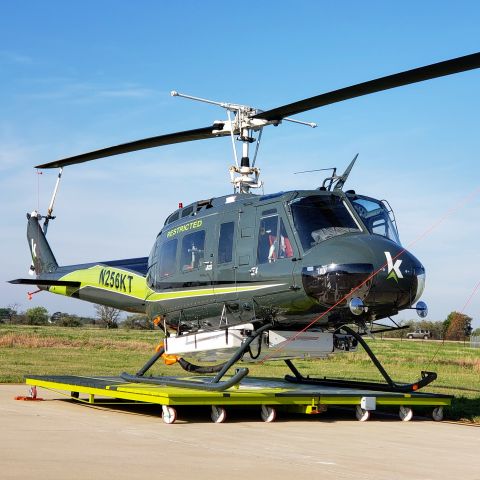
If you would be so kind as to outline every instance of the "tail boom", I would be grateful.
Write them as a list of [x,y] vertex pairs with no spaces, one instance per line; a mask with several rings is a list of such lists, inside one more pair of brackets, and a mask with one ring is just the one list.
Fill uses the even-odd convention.
[[71,297],[128,311],[141,313],[145,312],[146,283],[145,278],[147,267],[147,257],[131,259],[66,266],[59,266],[40,224],[41,216],[35,211],[28,215],[27,237],[32,257],[36,278],[13,280],[9,283],[29,285],[37,285],[39,289],[66,296]]

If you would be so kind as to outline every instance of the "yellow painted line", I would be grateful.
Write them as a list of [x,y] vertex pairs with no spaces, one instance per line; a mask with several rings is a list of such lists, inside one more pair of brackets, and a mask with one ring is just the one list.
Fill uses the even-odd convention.
[[180,291],[163,293],[155,292],[148,297],[148,301],[157,302],[174,299],[205,296],[220,295],[230,293],[239,293],[259,290],[281,286],[286,284],[270,284],[268,285],[260,285],[241,287],[227,287],[192,290],[184,290]]
[[406,397],[391,398],[378,396],[376,400],[377,405],[402,405],[423,406],[421,405],[430,406],[447,406],[451,405],[451,398],[441,398],[429,397],[431,398],[414,397],[410,396]]

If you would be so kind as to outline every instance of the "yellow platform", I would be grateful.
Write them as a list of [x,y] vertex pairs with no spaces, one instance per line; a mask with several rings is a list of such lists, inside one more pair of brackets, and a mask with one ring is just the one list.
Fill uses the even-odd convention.
[[[79,398],[80,394],[86,395],[88,403],[94,403],[96,398],[106,398],[162,405],[165,420],[169,423],[169,414],[176,416],[175,406],[188,405],[206,405],[214,407],[211,414],[225,412],[225,407],[239,405],[258,405],[262,407],[262,418],[269,422],[267,413],[278,409],[309,414],[322,412],[330,405],[347,406],[355,406],[358,420],[367,419],[370,415],[370,411],[382,406],[399,406],[402,419],[411,419],[412,406],[434,407],[434,419],[442,419],[442,408],[451,404],[452,396],[418,392],[410,393],[387,392],[338,387],[293,384],[281,379],[268,378],[244,378],[241,383],[224,391],[217,392],[167,386],[125,382],[121,377],[40,376],[28,376],[25,382],[29,385],[53,390],[70,392],[72,398]],[[191,377],[192,381],[205,381],[205,377]]]

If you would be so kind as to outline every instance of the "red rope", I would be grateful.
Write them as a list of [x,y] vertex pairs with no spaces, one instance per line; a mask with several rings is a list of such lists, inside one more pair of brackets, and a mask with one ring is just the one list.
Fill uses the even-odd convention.
[[[458,317],[460,315],[464,314],[465,311],[468,305],[469,305],[475,294],[480,287],[480,280],[475,287],[465,303],[460,311],[453,317],[452,321]],[[444,331],[442,344],[441,342],[437,349],[434,353],[426,368],[426,370],[427,370],[434,360],[438,353],[441,347],[443,347],[445,343],[445,339],[446,331]]]
[[480,282],[478,282],[471,294],[462,308],[460,313],[464,313],[468,305],[469,305],[475,294],[480,287]]

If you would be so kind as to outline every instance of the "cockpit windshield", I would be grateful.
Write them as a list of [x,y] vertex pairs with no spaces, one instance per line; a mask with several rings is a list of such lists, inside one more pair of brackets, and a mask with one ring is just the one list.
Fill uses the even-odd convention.
[[357,195],[351,195],[347,194],[349,199],[370,233],[383,236],[391,240],[400,245],[399,235],[395,224],[393,214],[391,217],[391,210],[388,209],[388,203],[371,198]]
[[349,233],[361,231],[354,218],[347,208],[341,197],[334,195],[314,195],[293,200],[290,205],[296,230],[297,230],[302,246],[305,251],[317,244],[332,237]]

